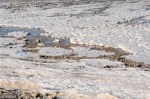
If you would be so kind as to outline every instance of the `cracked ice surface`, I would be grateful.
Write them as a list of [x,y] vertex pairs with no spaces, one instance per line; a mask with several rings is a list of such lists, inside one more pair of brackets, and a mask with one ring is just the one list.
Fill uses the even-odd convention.
[[[72,44],[73,43],[96,45],[105,45],[109,46],[118,47],[131,52],[134,54],[127,57],[130,58],[135,61],[139,61],[147,63],[150,63],[150,59],[149,54],[150,56],[149,39],[150,25],[148,24],[138,24],[134,26],[125,24],[126,22],[136,18],[145,17],[148,19],[149,14],[150,16],[149,10],[145,10],[145,9],[149,3],[148,1],[144,0],[133,3],[128,1],[126,2],[118,2],[116,1],[109,4],[110,5],[103,3],[92,4],[78,5],[69,6],[58,8],[54,8],[43,10],[41,8],[35,7],[31,7],[27,8],[27,11],[17,11],[13,13],[12,13],[8,10],[4,9],[0,9],[1,14],[0,15],[1,16],[0,20],[0,24],[5,25],[9,25],[24,26],[28,27],[39,28],[37,27],[44,28],[47,32],[48,30],[50,34],[55,37],[69,37]],[[102,15],[93,14],[92,15],[90,11],[94,9],[101,8],[106,7],[104,6],[109,6],[104,10]],[[123,24],[118,24],[118,22],[123,22]],[[80,13],[84,14],[82,17]],[[88,11],[85,13],[83,12]],[[32,11],[29,10],[32,9]]]

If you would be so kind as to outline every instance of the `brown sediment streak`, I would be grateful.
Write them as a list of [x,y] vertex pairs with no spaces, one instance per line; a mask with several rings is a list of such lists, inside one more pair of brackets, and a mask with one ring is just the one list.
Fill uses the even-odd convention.
[[[42,32],[46,33],[45,32],[41,30],[33,29],[24,28],[27,32],[28,31],[32,30],[38,33],[34,34],[36,33],[31,33],[24,38],[18,38],[18,40],[22,40],[26,43],[21,47],[25,48],[24,52],[28,52],[37,53],[37,55],[39,50],[38,47],[48,47],[63,48],[69,50],[73,50],[72,47],[90,47],[90,50],[95,50],[108,52],[112,52],[115,54],[111,55],[102,55],[95,57],[79,56],[79,55],[75,53],[63,55],[55,56],[48,56],[39,54],[37,58],[44,59],[53,59],[58,60],[56,59],[69,60],[76,60],[78,63],[80,60],[81,59],[109,59],[111,61],[116,61],[121,62],[125,64],[125,66],[130,67],[150,68],[150,64],[146,64],[143,62],[137,62],[130,59],[125,58],[125,56],[133,54],[126,51],[121,49],[122,48],[117,48],[106,46],[93,45],[79,44],[74,44],[70,43],[70,40],[65,38],[54,38],[45,36],[41,36],[40,33]],[[18,30],[22,29],[22,28],[16,27],[0,27],[5,29],[10,28],[11,31],[11,28],[16,28]],[[12,44],[6,45],[11,47],[13,45]],[[40,46],[39,44],[43,44],[45,46]],[[2,56],[9,56],[4,54],[3,54]],[[31,60],[29,59],[23,59],[26,60]],[[54,41],[57,40],[57,42]]]
[[[131,54],[133,53],[130,53],[119,48],[120,49],[112,47],[100,46],[89,46],[77,44],[71,44],[70,47],[71,49],[71,46],[78,47],[76,46],[91,47],[91,50],[96,50],[109,52],[113,52],[116,54],[110,55],[102,55],[95,57],[90,57],[82,56],[80,57],[76,55],[78,54],[71,54],[56,56],[51,56],[39,55],[39,58],[44,59],[60,59],[67,60],[65,59],[70,60],[75,60],[79,62],[81,58],[82,59],[109,59],[111,61],[117,61],[122,62],[126,65],[124,66],[131,67],[135,67],[146,68],[150,68],[150,64],[144,64],[144,62],[137,62],[130,59],[125,58],[124,56],[126,56]],[[62,44],[61,46],[58,46],[64,48],[65,48]]]

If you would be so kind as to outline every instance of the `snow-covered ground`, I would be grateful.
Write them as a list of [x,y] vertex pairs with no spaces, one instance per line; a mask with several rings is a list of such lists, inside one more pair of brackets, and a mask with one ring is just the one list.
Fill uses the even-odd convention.
[[[15,89],[24,90],[30,92],[34,91],[34,92],[38,91],[41,93],[47,93],[51,91],[57,91],[61,92],[57,96],[63,99],[72,99],[76,98],[83,99],[122,99],[150,99],[150,71],[150,67],[146,69],[147,71],[141,68],[130,68],[126,66],[126,64],[117,60],[111,60],[108,58],[102,58],[98,56],[114,56],[119,49],[131,54],[120,56],[136,62],[142,62],[148,66],[150,66],[150,6],[150,0],[111,0],[103,2],[100,0],[92,0],[88,2],[85,0],[49,0],[42,2],[28,2],[24,3],[18,2],[1,2],[0,5],[0,87],[8,89]],[[93,49],[95,45],[106,47],[100,50]],[[113,48],[116,51],[105,50],[107,47]],[[78,46],[83,44],[87,46]],[[58,45],[61,43],[65,43],[66,44]]]
[[[34,91],[47,92],[47,90],[52,91],[66,91],[66,96],[69,95],[70,99],[74,99],[74,97],[79,94],[83,94],[83,96],[87,96],[92,97],[88,99],[92,99],[99,95],[99,94],[106,93],[121,99],[143,99],[141,98],[149,99],[150,85],[149,86],[150,78],[150,73],[139,69],[129,68],[128,69],[122,68],[108,69],[100,68],[104,65],[120,65],[124,68],[123,64],[116,62],[111,62],[107,60],[103,59],[86,60],[82,60],[79,62],[73,61],[71,60],[67,62],[62,61],[60,60],[57,64],[57,61],[53,60],[52,61],[48,63],[36,62],[31,62],[21,61],[17,59],[13,59],[7,58],[5,59],[0,59],[1,68],[0,71],[1,78],[0,81],[0,87],[7,88],[17,89],[29,91]],[[79,93],[77,94],[73,94],[74,92]],[[102,98],[98,98],[96,99],[100,99]],[[108,98],[103,98],[106,99]],[[109,98],[112,99],[114,98]]]

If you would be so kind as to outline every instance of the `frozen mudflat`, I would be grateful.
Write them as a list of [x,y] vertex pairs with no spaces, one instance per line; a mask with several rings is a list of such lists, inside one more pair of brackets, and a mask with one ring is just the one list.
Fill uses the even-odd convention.
[[16,1],[10,0],[3,2],[0,0],[0,72],[0,99],[2,94],[6,94],[5,93],[13,95],[18,98],[32,98],[30,97],[45,99],[150,99],[150,54],[150,0],[108,0],[104,1],[100,0],[62,0],[28,1],[23,0],[18,2]]

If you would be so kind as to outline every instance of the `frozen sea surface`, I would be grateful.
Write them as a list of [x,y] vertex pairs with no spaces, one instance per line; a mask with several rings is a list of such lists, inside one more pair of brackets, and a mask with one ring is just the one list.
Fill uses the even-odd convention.
[[[150,97],[150,71],[150,29],[150,1],[146,0],[79,0],[49,0],[39,1],[17,0],[16,2],[12,0],[7,1],[1,0],[0,5],[0,87],[8,89],[16,89],[31,92],[49,93],[52,91],[60,91],[56,96],[65,99],[95,99],[149,99]],[[129,60],[132,64],[127,64]],[[134,64],[137,65],[134,69]]]

